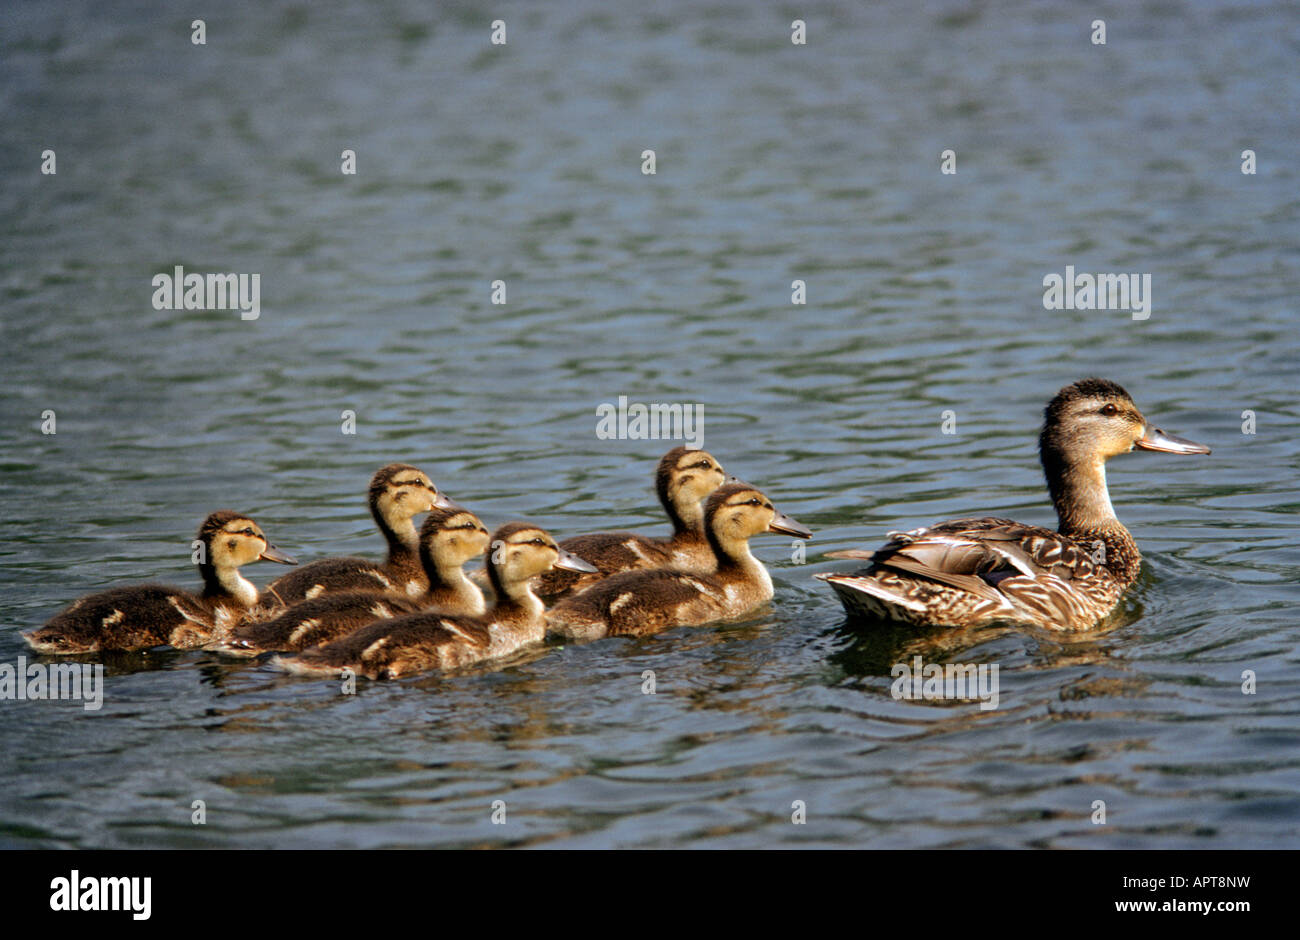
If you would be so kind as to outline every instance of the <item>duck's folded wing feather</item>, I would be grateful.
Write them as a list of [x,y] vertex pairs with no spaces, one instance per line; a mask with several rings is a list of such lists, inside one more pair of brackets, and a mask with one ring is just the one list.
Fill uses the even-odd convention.
[[872,556],[873,564],[926,578],[984,596],[991,596],[988,592],[1003,589],[1002,581],[1010,576],[1033,580],[1050,576],[1053,581],[1092,573],[1094,562],[1084,546],[1052,530],[995,518],[957,520],[896,535]]

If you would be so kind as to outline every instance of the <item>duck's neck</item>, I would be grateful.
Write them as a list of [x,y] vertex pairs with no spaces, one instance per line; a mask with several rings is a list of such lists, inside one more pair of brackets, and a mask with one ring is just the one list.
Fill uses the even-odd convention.
[[525,622],[542,622],[545,611],[544,603],[532,592],[531,579],[520,580],[509,580],[502,577],[496,566],[489,563],[487,567],[490,582],[495,595],[493,614],[497,619]]
[[747,539],[722,539],[714,531],[707,531],[707,540],[717,560],[717,573],[753,577],[761,574],[766,577],[766,569],[751,553]]
[[546,637],[545,604],[532,592],[531,579],[521,581],[507,581],[501,578],[493,566],[488,566],[496,598],[494,605],[488,616],[490,620],[489,630],[494,654],[505,655],[524,646],[542,642]]
[[232,600],[246,608],[252,608],[258,603],[259,593],[256,587],[241,575],[238,568],[223,566],[219,567],[210,563],[205,563],[199,566],[204,585],[202,596],[205,600],[212,602]]
[[432,603],[453,603],[462,605],[477,612],[482,612],[485,608],[482,590],[467,578],[461,564],[438,560],[421,547],[420,556],[429,584],[425,599]]
[[1053,503],[1057,513],[1059,532],[1087,548],[1092,545],[1091,554],[1094,561],[1104,565],[1119,579],[1130,582],[1136,578],[1140,564],[1140,554],[1133,538],[1116,516],[1108,492],[1104,461],[1099,458],[1071,461],[1045,447],[1042,456],[1044,469]]
[[665,491],[658,493],[661,504],[673,525],[673,540],[704,540],[704,523],[703,510],[699,500],[693,500],[680,491],[674,496]]
[[403,516],[385,515],[376,504],[371,507],[372,514],[388,545],[388,562],[390,567],[419,568],[419,537],[411,516]]

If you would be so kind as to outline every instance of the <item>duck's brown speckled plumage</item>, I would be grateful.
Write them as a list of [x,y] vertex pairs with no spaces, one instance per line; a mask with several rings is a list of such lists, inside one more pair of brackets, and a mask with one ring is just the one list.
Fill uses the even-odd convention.
[[1046,409],[1039,452],[1059,523],[1058,531],[999,518],[962,519],[892,535],[879,550],[828,553],[833,557],[863,558],[872,564],[856,574],[817,574],[833,586],[850,615],[878,617],[925,625],[975,626],[998,621],[1027,623],[1060,630],[1087,630],[1107,615],[1138,576],[1141,560],[1136,542],[1114,515],[1106,485],[1104,463],[1109,458],[1137,447],[1179,453],[1209,453],[1208,448],[1175,438],[1147,424],[1125,389],[1104,379],[1085,379],[1061,390]]
[[387,679],[436,670],[451,670],[485,660],[501,658],[544,639],[544,607],[530,587],[530,580],[556,564],[583,567],[585,563],[560,548],[546,532],[528,523],[510,523],[494,532],[488,568],[496,598],[494,606],[483,616],[446,617],[435,613],[416,613],[368,625],[331,644],[276,658],[272,662],[290,672],[307,675],[336,675],[344,668],[373,679]]
[[727,484],[710,495],[705,508],[705,532],[715,562],[707,573],[667,569],[631,571],[614,574],[579,593],[559,601],[547,615],[548,626],[554,633],[573,639],[593,639],[605,636],[633,636],[653,633],[667,628],[735,618],[755,609],[773,597],[773,585],[765,567],[749,552],[748,539],[766,530],[808,537],[812,534],[793,520],[778,513],[762,493],[744,484]]
[[391,593],[361,592],[356,591],[332,593],[301,601],[273,619],[242,624],[211,648],[230,655],[252,656],[265,651],[297,651],[335,641],[370,623],[421,611],[452,615],[481,615],[486,610],[482,591],[465,577],[462,566],[473,558],[483,554],[488,545],[488,532],[476,515],[466,510],[433,508],[421,527],[419,553],[428,587],[422,597],[410,598]]
[[548,602],[584,589],[605,577],[624,571],[670,567],[692,571],[709,571],[714,560],[704,533],[701,501],[724,483],[726,476],[719,462],[705,451],[679,446],[667,452],[658,463],[655,478],[657,496],[673,526],[672,535],[668,539],[654,538],[630,532],[594,533],[567,538],[560,545],[595,566],[598,573],[582,574],[564,570],[552,570],[539,578],[536,587],[537,594]]
[[385,466],[375,473],[368,489],[369,510],[388,545],[387,559],[381,563],[358,557],[338,557],[322,559],[308,564],[268,585],[263,594],[263,616],[270,616],[303,600],[331,593],[349,591],[384,591],[415,598],[427,590],[427,581],[418,554],[418,537],[412,518],[434,507],[450,508],[452,504],[439,492],[430,478],[415,466],[398,463]]
[[195,648],[224,635],[247,615],[258,601],[258,590],[239,574],[239,567],[261,558],[290,564],[294,561],[271,546],[256,523],[244,514],[226,510],[210,514],[199,529],[198,539],[202,544],[202,560],[199,566],[204,588],[197,593],[161,584],[143,584],[110,589],[80,598],[40,628],[23,635],[31,647],[43,653],[66,654],[111,650],[135,650],[167,645],[180,649]]

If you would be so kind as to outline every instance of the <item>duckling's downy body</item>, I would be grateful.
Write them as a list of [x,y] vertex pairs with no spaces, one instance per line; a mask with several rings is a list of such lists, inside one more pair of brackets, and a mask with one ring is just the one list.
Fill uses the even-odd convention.
[[741,616],[773,598],[773,586],[766,568],[751,554],[748,543],[752,536],[769,531],[809,538],[812,531],[776,511],[769,500],[760,492],[745,484],[727,484],[716,490],[709,498],[704,511],[706,536],[715,562],[711,573],[666,569],[624,572],[610,576],[582,592],[561,600],[547,615],[548,627],[559,635],[577,639],[650,634],[670,627],[699,624]]
[[428,587],[419,598],[365,591],[329,593],[299,602],[271,620],[241,624],[213,649],[230,655],[252,656],[265,651],[297,651],[335,641],[370,623],[420,611],[428,611],[448,615],[481,615],[486,610],[482,591],[465,577],[462,565],[485,552],[489,542],[487,530],[475,514],[457,507],[453,509],[432,508],[419,532],[419,554]]
[[344,667],[373,679],[394,678],[434,670],[448,670],[508,655],[545,639],[544,606],[531,589],[529,581],[555,565],[584,570],[592,567],[559,547],[545,531],[526,523],[510,523],[494,532],[488,570],[497,601],[485,615],[453,617],[432,613],[416,613],[372,623],[335,642],[291,655],[276,657],[272,662],[291,672],[308,675],[337,675]]
[[1105,461],[1135,447],[1175,454],[1207,454],[1210,448],[1165,433],[1147,422],[1124,389],[1111,381],[1091,378],[1063,388],[1046,408],[1039,454],[1059,521],[1058,531],[997,518],[962,519],[896,534],[878,550],[829,553],[832,557],[866,558],[871,565],[854,574],[817,574],[833,586],[849,614],[881,617],[922,625],[974,626],[999,621],[1027,623],[1062,630],[1084,630],[1106,617],[1138,575],[1141,557],[1134,539],[1115,516],[1106,485]]
[[380,469],[373,476],[368,492],[368,503],[371,514],[388,544],[387,560],[381,564],[361,557],[339,557],[322,559],[308,564],[268,585],[265,592],[263,608],[278,609],[324,594],[346,591],[384,591],[414,598],[426,592],[428,585],[418,552],[418,537],[412,518],[433,508],[451,508],[454,504],[439,492],[430,478],[416,467],[405,464],[391,464]]
[[79,599],[40,628],[23,635],[32,648],[44,653],[67,654],[111,650],[135,650],[167,645],[180,649],[194,648],[219,637],[238,624],[258,602],[258,589],[239,574],[240,566],[262,559],[291,565],[297,562],[271,546],[256,523],[244,514],[220,510],[208,516],[198,531],[203,560],[199,565],[204,587],[199,593],[159,584],[145,584],[109,589]]
[[602,579],[618,572],[669,567],[693,571],[710,571],[715,560],[704,532],[702,501],[726,481],[726,475],[717,460],[704,451],[678,446],[661,457],[656,474],[656,494],[673,526],[672,536],[664,540],[629,532],[596,533],[576,536],[562,541],[560,546],[595,566],[597,573],[584,574],[558,569],[547,572],[539,578],[536,587],[538,595],[549,601],[584,589]]

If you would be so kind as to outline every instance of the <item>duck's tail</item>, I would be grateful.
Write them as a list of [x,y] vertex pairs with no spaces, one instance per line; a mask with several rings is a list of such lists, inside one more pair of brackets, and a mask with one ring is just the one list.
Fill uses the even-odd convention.
[[867,575],[824,573],[813,576],[828,583],[836,592],[849,617],[870,617],[911,622],[926,610],[924,604],[899,592]]

